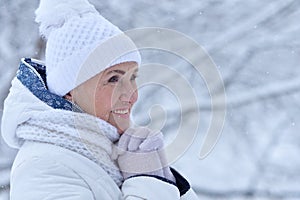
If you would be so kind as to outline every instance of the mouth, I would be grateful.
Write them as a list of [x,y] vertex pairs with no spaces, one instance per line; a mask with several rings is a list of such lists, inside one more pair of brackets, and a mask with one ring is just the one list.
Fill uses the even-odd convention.
[[129,108],[125,108],[123,109],[116,109],[112,111],[112,113],[118,115],[120,117],[125,118],[129,118],[130,113],[130,109]]

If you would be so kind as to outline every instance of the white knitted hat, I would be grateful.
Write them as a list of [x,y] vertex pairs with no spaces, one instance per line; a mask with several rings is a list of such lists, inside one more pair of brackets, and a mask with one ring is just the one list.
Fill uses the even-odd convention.
[[140,64],[141,58],[134,44],[122,31],[99,14],[93,5],[86,0],[41,0],[39,7],[36,11],[36,22],[40,23],[40,34],[47,39],[46,52],[46,66],[47,84],[50,91],[61,96],[66,94],[77,86],[109,67],[119,63],[133,61]]

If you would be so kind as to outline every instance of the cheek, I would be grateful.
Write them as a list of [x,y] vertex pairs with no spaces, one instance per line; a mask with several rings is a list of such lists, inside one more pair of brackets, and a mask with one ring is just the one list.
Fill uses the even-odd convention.
[[134,91],[131,97],[131,101],[133,105],[138,99],[138,92],[136,89],[135,92]]
[[131,103],[133,104],[137,101],[138,97],[138,90],[136,82],[134,82],[134,84],[132,86],[132,93],[130,99]]
[[107,121],[109,117],[110,111],[111,113],[112,103],[112,97],[111,99],[112,94],[110,90],[104,89],[102,90],[98,90],[97,93],[96,91],[94,96],[95,102],[95,106],[94,104],[96,116],[102,119]]

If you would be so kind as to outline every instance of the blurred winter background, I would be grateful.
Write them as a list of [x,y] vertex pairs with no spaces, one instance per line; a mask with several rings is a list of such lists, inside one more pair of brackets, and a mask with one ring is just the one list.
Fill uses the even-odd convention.
[[[227,99],[227,113],[222,134],[213,151],[203,161],[198,158],[205,131],[209,125],[210,109],[200,109],[200,122],[197,136],[189,150],[173,165],[188,178],[201,199],[300,199],[300,135],[296,135],[300,128],[300,69],[299,65],[300,57],[300,0],[267,0],[263,1],[255,0],[250,1],[236,0],[198,0],[159,1],[133,0],[129,1],[119,0],[102,1],[98,0],[90,0],[103,15],[123,30],[153,26],[173,29],[183,33],[196,41],[208,52],[218,68],[225,84]],[[21,57],[31,57],[43,59],[44,44],[38,35],[38,27],[34,20],[34,11],[38,5],[38,0],[27,1],[23,0],[0,0],[0,112],[3,108],[3,100],[7,96],[11,80],[15,74],[19,61]],[[150,89],[141,91],[140,101],[151,109],[151,102],[155,104],[163,104],[159,100],[167,104],[168,119],[163,130],[166,135],[170,135],[177,123],[176,111],[172,116],[172,107],[176,110],[174,102],[168,104],[168,97],[162,98],[164,88],[156,88],[155,93]],[[0,199],[8,199],[10,168],[16,152],[1,141],[0,152]],[[187,70],[182,70],[184,75],[191,83],[195,90],[199,104],[205,101],[209,101],[209,97],[204,91],[203,80]],[[185,62],[180,62],[168,55],[161,61],[156,53],[156,62],[171,65],[179,69],[190,69]],[[136,107],[134,119],[142,123],[147,123],[143,106],[140,102]],[[188,125],[184,125],[185,131],[189,131]],[[192,115],[190,120],[195,120]]]

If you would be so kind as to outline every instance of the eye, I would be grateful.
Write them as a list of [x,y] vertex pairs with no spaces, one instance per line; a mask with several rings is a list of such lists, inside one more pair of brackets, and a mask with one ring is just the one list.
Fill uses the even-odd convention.
[[113,83],[120,81],[119,80],[119,76],[112,76],[108,81],[108,82]]
[[134,73],[131,77],[132,82],[133,81],[137,79],[136,78],[139,76],[135,74]]

